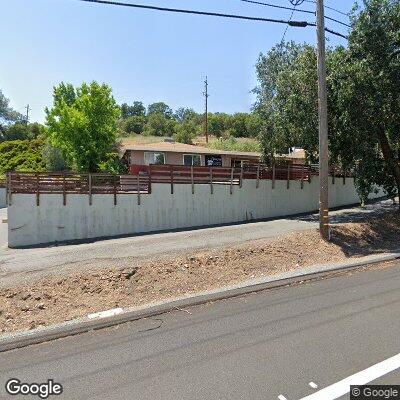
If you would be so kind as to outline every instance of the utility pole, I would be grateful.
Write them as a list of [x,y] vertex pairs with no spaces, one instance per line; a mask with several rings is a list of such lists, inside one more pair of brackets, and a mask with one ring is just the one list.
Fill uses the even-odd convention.
[[29,112],[31,109],[28,103],[26,107],[25,106],[26,112],[26,120],[25,118],[26,124],[28,124],[29,120]]
[[316,0],[317,10],[316,14],[317,18],[317,57],[318,79],[318,102],[319,124],[319,174],[320,186],[319,203],[320,233],[322,238],[328,241],[330,240],[329,213],[329,207],[328,178],[329,172],[328,149],[328,123],[327,100],[326,66],[325,37],[324,12],[324,4],[323,0]]
[[206,75],[206,78],[204,82],[205,86],[205,90],[204,90],[203,94],[205,97],[205,126],[204,130],[205,132],[206,142],[207,144],[209,140],[208,139],[208,96],[209,98],[208,89],[208,79]]

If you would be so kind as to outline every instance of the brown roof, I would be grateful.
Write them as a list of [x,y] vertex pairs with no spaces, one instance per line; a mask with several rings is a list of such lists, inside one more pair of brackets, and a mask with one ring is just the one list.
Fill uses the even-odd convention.
[[260,153],[252,152],[244,152],[230,151],[218,150],[201,146],[197,146],[175,142],[156,142],[158,143],[142,144],[128,144],[122,145],[122,149],[123,153],[128,150],[147,151],[174,152],[179,153],[202,154],[215,154],[236,156],[243,157],[260,157]]

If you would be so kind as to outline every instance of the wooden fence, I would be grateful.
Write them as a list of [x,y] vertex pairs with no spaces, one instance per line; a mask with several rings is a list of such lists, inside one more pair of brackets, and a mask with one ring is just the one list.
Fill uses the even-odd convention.
[[[193,195],[195,191],[195,185],[204,184],[210,185],[211,194],[215,185],[230,185],[230,193],[233,193],[233,186],[242,186],[243,179],[255,180],[257,189],[261,180],[271,180],[273,189],[277,180],[285,180],[289,189],[291,181],[300,181],[302,189],[305,181],[310,183],[312,176],[318,175],[318,166],[310,165],[290,165],[282,166],[276,165],[271,167],[260,164],[251,164],[240,167],[197,167],[170,165],[131,166],[131,171],[135,171],[135,175],[119,175],[100,173],[87,174],[69,173],[50,173],[8,172],[5,184],[9,201],[13,193],[23,193],[36,194],[37,206],[40,201],[40,194],[57,193],[63,195],[63,204],[66,204],[67,194],[86,194],[89,198],[89,204],[92,204],[92,194],[112,194],[114,198],[114,204],[117,204],[117,194],[136,194],[140,205],[140,196],[151,193],[153,183],[169,184],[173,195],[175,184],[191,184]],[[332,182],[334,183],[336,178],[342,177],[345,184],[345,177],[352,175],[331,167]]]
[[67,194],[87,194],[89,197],[89,203],[92,204],[92,195],[97,194],[110,194],[114,195],[114,204],[117,204],[117,194],[137,194],[139,204],[141,194],[147,194],[151,192],[149,176],[139,175],[135,176],[131,175],[95,174],[59,173],[31,173],[11,172],[7,174],[7,181],[6,185],[8,197],[15,193],[23,193],[36,194],[37,204],[39,205],[40,194],[56,193],[63,194],[63,201],[65,206]]

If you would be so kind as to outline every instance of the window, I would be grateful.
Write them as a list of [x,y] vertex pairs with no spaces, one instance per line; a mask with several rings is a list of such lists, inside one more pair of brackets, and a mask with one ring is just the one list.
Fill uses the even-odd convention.
[[201,166],[201,156],[198,154],[184,154],[183,157],[183,164],[186,166]]
[[165,158],[164,153],[156,152],[144,152],[144,164],[146,165],[155,164],[159,165],[161,164],[165,164]]
[[206,155],[205,158],[206,166],[218,166],[218,167],[222,166],[222,157],[219,155]]
[[243,166],[244,162],[245,161],[234,159],[231,163],[232,167],[239,168],[241,168]]

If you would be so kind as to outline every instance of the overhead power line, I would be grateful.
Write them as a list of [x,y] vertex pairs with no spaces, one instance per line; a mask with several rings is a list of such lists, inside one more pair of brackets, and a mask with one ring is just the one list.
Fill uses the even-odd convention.
[[258,1],[250,0],[238,0],[247,3],[255,4],[260,5],[266,6],[274,8],[282,9],[286,10],[302,12],[305,13],[315,15],[315,12],[309,10],[299,9],[292,7],[281,6],[273,4]]
[[[315,12],[313,11],[302,9],[296,8],[295,4],[293,8],[289,7],[281,6],[263,2],[252,0],[239,0],[239,1],[258,5],[262,5],[268,7],[283,9],[292,11],[291,17],[290,17],[289,21],[293,16],[294,11],[315,15]],[[347,27],[350,27],[350,25],[337,19],[333,18],[329,16],[325,16],[325,19],[330,20],[337,23]]]
[[[285,29],[284,33],[282,37],[281,42],[284,42],[286,36],[287,30],[288,32],[289,25],[287,25]],[[292,11],[290,16],[289,21],[291,21],[294,15],[295,10],[296,6],[295,4],[293,11],[292,9]]]
[[[325,8],[336,12],[344,16],[349,17],[350,14],[337,9],[329,6],[325,5]],[[303,1],[310,3],[314,3],[315,5],[316,1],[314,0],[305,0]]]
[[[181,9],[170,8],[155,6],[146,5],[113,1],[105,0],[77,0],[83,2],[92,3],[104,5],[109,5],[143,9],[152,10],[175,13],[188,14],[204,16],[212,16],[216,17],[236,19],[252,21],[267,22],[285,24],[295,27],[306,27],[310,26],[315,27],[317,23],[305,21],[293,21],[278,19],[259,17],[248,16],[233,14],[229,14],[212,12]],[[327,30],[328,32],[341,37],[346,37],[341,34],[331,30]]]
[[326,33],[327,32],[343,38],[346,39],[348,39],[348,36],[342,34],[332,30],[328,28],[325,28]]
[[206,16],[211,16],[227,18],[247,20],[264,22],[268,22],[284,24],[288,24],[292,26],[303,27],[312,26],[316,26],[316,24],[311,22],[303,21],[289,21],[287,20],[248,16],[233,14],[218,13],[212,12],[170,8],[163,7],[129,3],[113,1],[105,0],[77,0],[79,1],[91,3],[96,3],[106,5],[110,5],[136,8],[169,12],[199,15]]

